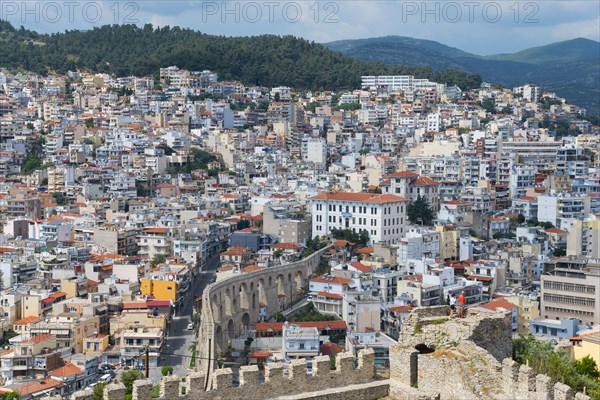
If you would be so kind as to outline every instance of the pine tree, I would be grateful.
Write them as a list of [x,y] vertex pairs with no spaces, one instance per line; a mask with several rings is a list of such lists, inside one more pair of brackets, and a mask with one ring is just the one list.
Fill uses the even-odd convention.
[[424,225],[431,225],[434,217],[433,212],[426,198],[419,195],[416,200],[410,203],[407,208],[407,217],[409,218],[410,222],[414,224],[421,223]]

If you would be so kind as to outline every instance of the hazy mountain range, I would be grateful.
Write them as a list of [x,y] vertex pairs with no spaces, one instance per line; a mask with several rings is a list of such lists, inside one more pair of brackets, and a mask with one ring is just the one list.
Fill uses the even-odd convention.
[[474,54],[433,41],[399,36],[388,36],[376,38],[338,41],[323,44],[328,48],[362,60],[377,61],[389,64],[398,64],[420,66],[431,66],[434,70],[455,68],[468,72],[481,74],[484,81],[502,84],[509,87],[533,82],[548,91],[554,91],[573,103],[587,108],[590,113],[600,115],[600,43],[589,39],[579,38],[532,48],[513,53],[484,56]]

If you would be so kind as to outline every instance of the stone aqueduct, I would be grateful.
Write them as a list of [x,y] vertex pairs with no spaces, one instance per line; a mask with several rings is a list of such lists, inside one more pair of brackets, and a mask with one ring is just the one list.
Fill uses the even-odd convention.
[[207,387],[211,380],[211,373],[217,366],[215,360],[227,350],[232,339],[249,332],[260,319],[259,311],[261,307],[266,308],[266,314],[267,318],[283,308],[288,308],[302,298],[306,292],[310,275],[314,273],[320,262],[323,255],[331,247],[326,247],[302,260],[288,264],[233,276],[209,285],[204,291],[202,298],[201,322],[197,350],[198,370],[206,374],[207,380]]

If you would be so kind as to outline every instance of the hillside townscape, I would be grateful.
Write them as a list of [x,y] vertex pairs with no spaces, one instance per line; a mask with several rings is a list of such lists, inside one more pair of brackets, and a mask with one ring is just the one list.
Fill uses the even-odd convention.
[[0,28],[0,328],[0,398],[5,399],[257,399],[600,399],[600,120],[596,113],[566,99],[551,88],[528,82],[506,87],[497,81],[483,81],[476,70],[400,66],[356,59],[294,37],[220,38],[185,29],[118,26],[43,35],[4,23]]

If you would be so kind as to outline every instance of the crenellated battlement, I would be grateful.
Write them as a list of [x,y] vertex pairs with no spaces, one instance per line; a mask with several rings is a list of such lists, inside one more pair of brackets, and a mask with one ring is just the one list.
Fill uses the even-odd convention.
[[590,397],[582,393],[576,393],[568,386],[562,383],[554,383],[547,375],[536,375],[531,367],[519,364],[510,358],[505,358],[502,363],[502,375],[507,389],[512,398],[522,400],[590,400]]
[[[160,381],[160,400],[202,400],[206,399],[239,400],[265,400],[269,399],[296,400],[377,400],[381,399],[412,400],[591,400],[589,396],[575,392],[565,384],[553,382],[547,375],[536,375],[532,369],[500,355],[512,353],[510,319],[505,312],[478,314],[472,312],[467,320],[444,320],[442,308],[431,308],[412,315],[407,330],[412,330],[390,349],[390,380],[376,380],[373,349],[361,350],[356,359],[352,353],[341,353],[336,356],[336,369],[331,371],[329,356],[318,356],[313,359],[311,375],[307,373],[307,364],[304,359],[294,360],[285,369],[282,363],[267,364],[263,372],[256,366],[241,366],[239,372],[239,385],[234,384],[234,374],[230,368],[214,370],[208,382],[204,373],[194,372],[185,377],[169,376]],[[153,385],[148,379],[134,382],[133,400],[151,400]],[[122,400],[126,394],[123,384],[112,384],[105,388],[104,400]],[[73,394],[72,400],[94,400],[91,390]],[[206,386],[212,390],[205,391]]]
[[[357,358],[351,353],[341,353],[336,355],[336,370],[330,370],[330,356],[319,356],[314,358],[312,374],[307,374],[307,364],[305,359],[292,360],[285,371],[282,363],[266,364],[264,372],[254,365],[239,367],[239,386],[234,386],[233,382],[234,372],[229,368],[215,370],[212,375],[212,390],[204,391],[205,377],[203,373],[194,372],[184,377],[171,376],[163,377],[160,383],[160,400],[171,400],[175,399],[190,400],[216,399],[241,400],[254,399],[252,400],[268,399],[338,388],[342,389],[375,381],[374,352],[371,348],[360,351]],[[153,384],[150,380],[137,380],[133,387],[133,400],[151,400]],[[105,386],[104,400],[122,400],[125,395],[125,387],[120,383]],[[93,400],[93,391],[82,391],[73,395],[72,400]],[[375,397],[364,397],[375,399],[386,396],[387,385],[376,385]]]

